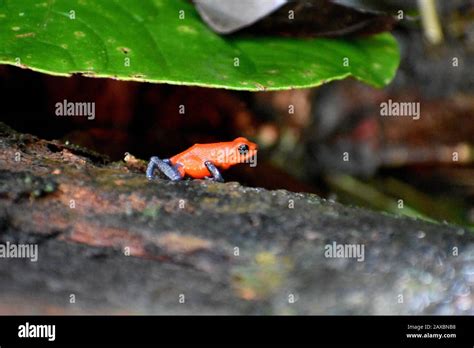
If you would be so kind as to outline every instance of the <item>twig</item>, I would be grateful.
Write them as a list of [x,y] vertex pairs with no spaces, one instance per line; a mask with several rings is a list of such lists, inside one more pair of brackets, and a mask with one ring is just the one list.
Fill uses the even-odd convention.
[[435,0],[418,0],[418,5],[420,12],[425,36],[430,43],[434,45],[439,44],[443,42],[443,33],[440,22],[436,6]]

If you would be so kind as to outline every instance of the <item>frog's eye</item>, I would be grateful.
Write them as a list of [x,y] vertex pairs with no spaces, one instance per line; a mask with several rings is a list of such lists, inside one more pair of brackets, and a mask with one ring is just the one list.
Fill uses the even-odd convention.
[[249,149],[248,145],[244,144],[243,144],[238,147],[239,154],[244,155],[248,153]]

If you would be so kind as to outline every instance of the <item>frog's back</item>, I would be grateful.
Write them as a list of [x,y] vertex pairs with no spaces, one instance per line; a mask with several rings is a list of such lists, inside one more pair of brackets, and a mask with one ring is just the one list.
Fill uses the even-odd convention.
[[207,160],[217,165],[219,157],[225,154],[225,150],[229,143],[220,142],[222,143],[202,144],[196,144],[184,151],[170,158],[173,165],[177,164],[182,166],[187,175],[197,178],[203,178],[211,175],[205,164]]

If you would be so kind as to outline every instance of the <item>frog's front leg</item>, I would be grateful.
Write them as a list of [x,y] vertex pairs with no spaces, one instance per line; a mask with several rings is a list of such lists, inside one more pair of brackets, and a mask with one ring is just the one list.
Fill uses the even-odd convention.
[[221,174],[217,167],[211,162],[209,161],[204,162],[204,163],[209,171],[212,175],[214,181],[220,182],[224,182],[224,179]]
[[151,157],[146,171],[146,175],[149,180],[154,179],[154,170],[157,169],[167,176],[170,180],[175,181],[180,181],[183,177],[177,168],[177,167],[172,165],[169,159],[162,160],[155,156]]

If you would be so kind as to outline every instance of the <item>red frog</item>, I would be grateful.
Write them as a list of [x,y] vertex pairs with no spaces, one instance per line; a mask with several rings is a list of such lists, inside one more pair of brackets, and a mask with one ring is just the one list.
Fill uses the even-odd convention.
[[151,158],[146,171],[146,175],[149,180],[153,179],[155,169],[157,169],[167,176],[171,181],[177,181],[182,179],[187,176],[197,179],[209,179],[221,182],[224,181],[219,169],[225,170],[234,165],[240,163],[246,163],[256,156],[258,147],[257,144],[251,142],[245,138],[240,137],[230,142],[224,142],[205,144],[196,144],[183,152],[176,155],[168,159],[162,160],[155,156]]

